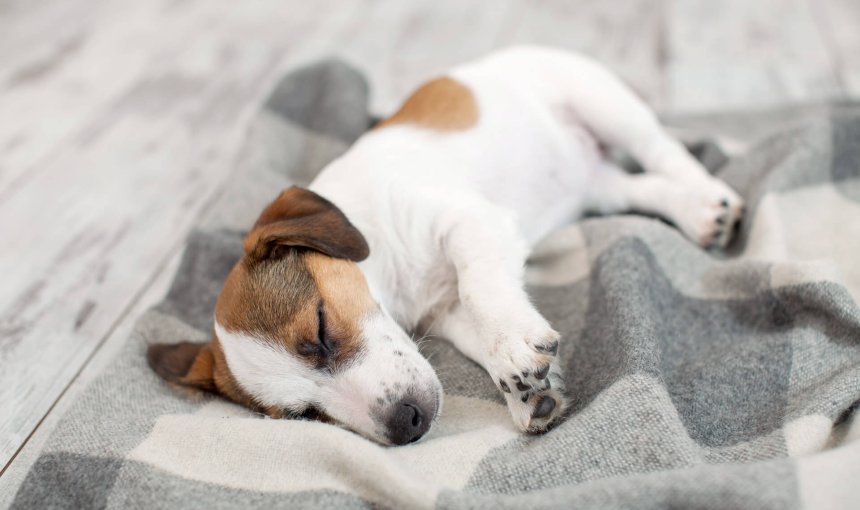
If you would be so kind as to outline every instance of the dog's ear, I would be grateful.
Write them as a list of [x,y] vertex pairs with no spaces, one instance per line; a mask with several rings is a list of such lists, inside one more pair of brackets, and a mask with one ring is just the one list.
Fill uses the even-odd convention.
[[210,342],[206,344],[185,342],[174,344],[153,344],[148,347],[147,355],[148,363],[153,370],[166,381],[207,391],[217,393],[217,389],[214,380],[214,370],[215,362]]
[[358,261],[364,260],[369,254],[369,248],[364,237],[335,205],[313,192],[299,187],[291,187],[283,192],[265,209],[244,241],[245,252],[254,259],[260,260],[278,256],[283,248],[294,247],[309,248],[333,257]]

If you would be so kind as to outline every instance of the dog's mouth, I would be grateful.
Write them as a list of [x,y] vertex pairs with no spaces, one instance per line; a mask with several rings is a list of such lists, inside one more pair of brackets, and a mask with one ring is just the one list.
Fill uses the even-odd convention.
[[382,373],[379,367],[385,365],[360,363],[326,381],[319,381],[318,393],[314,403],[300,411],[282,417],[320,421],[344,428],[385,446],[396,446],[414,443],[425,437],[441,414],[444,394],[440,381],[431,366],[415,351],[414,356],[406,355],[395,359],[403,359],[403,363],[398,370]]
[[310,406],[299,412],[295,412],[285,411],[282,416],[283,419],[314,421],[318,421],[324,423],[337,423],[337,421],[323,411],[317,406]]
[[309,407],[301,413],[293,414],[285,414],[283,418],[312,420],[331,424],[351,431],[384,446],[399,446],[418,442],[427,435],[442,413],[443,392],[440,384],[431,390],[425,391],[408,391],[397,397],[389,397],[387,402],[385,397],[374,398],[374,403],[365,414],[366,419],[356,419],[355,414],[341,410],[328,413],[317,406]]

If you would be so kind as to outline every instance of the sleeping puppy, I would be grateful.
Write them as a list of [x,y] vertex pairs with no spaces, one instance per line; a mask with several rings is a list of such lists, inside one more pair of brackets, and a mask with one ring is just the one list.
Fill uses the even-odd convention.
[[[533,433],[545,431],[566,409],[564,379],[556,360],[561,338],[533,306],[523,287],[524,263],[531,247],[550,231],[589,212],[607,214],[633,210],[659,216],[675,224],[692,241],[704,247],[724,247],[742,213],[742,201],[734,191],[712,176],[661,128],[653,113],[607,70],[587,58],[551,49],[525,47],[504,50],[457,68],[419,88],[396,113],[358,140],[346,154],[329,164],[307,189],[293,187],[280,194],[263,212],[244,241],[244,256],[233,268],[218,299],[212,341],[206,344],[153,345],[148,354],[151,366],[168,381],[214,392],[273,417],[312,415],[331,421],[383,444],[406,444],[422,438],[441,411],[443,392],[438,378],[407,333],[419,328],[450,340],[462,353],[483,367],[504,397],[516,428]],[[606,158],[600,148],[608,144],[628,153],[640,162],[646,172],[629,175]]]

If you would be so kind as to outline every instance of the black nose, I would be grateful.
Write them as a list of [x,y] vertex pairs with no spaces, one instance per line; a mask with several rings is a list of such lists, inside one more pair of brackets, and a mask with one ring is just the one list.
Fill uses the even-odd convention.
[[388,436],[391,442],[396,445],[401,445],[414,442],[421,438],[430,428],[430,413],[423,408],[421,404],[413,400],[403,400],[394,405],[387,420],[386,424],[388,431]]

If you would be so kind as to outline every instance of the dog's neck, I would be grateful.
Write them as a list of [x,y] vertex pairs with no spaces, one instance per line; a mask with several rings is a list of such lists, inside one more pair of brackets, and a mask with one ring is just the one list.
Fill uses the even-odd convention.
[[[433,305],[429,300],[438,300],[423,289],[428,266],[438,261],[432,260],[432,247],[415,245],[427,242],[427,235],[415,236],[419,233],[426,233],[430,227],[420,214],[410,214],[413,205],[383,189],[375,189],[371,193],[357,192],[356,187],[366,183],[345,183],[326,179],[323,172],[320,177],[310,185],[310,189],[331,201],[341,210],[364,236],[370,248],[370,256],[358,264],[364,275],[374,299],[407,331],[413,331]],[[389,221],[379,221],[378,216],[384,214],[391,202],[396,202],[398,214],[391,217]],[[373,196],[372,202],[367,196]]]

